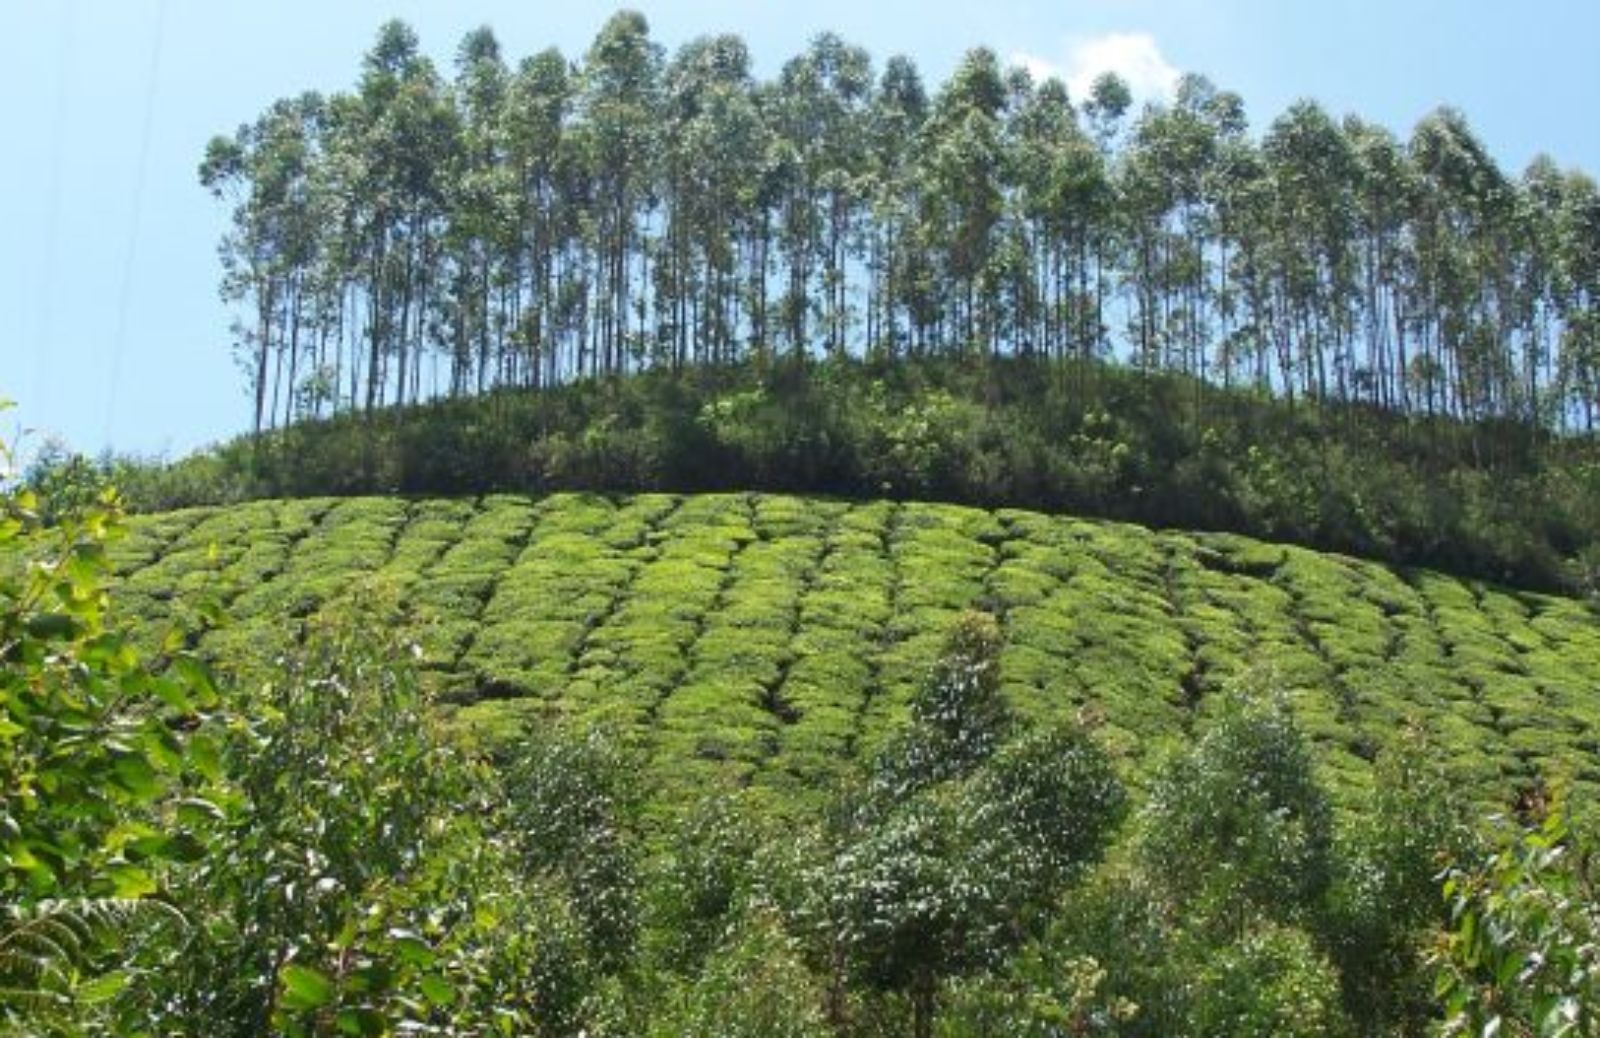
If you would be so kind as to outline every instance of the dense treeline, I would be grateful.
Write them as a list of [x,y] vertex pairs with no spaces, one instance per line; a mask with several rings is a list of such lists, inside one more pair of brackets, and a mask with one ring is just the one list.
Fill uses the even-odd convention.
[[308,417],[658,367],[830,353],[865,357],[981,353],[1122,361],[1226,386],[1260,386],[1288,399],[1349,400],[1408,413],[1591,431],[1600,401],[1600,192],[1589,177],[1538,158],[1519,178],[1501,170],[1458,111],[1428,115],[1406,141],[1355,115],[1339,120],[1311,101],[1297,103],[1252,137],[1240,97],[1187,75],[1171,101],[1134,110],[1126,84],[1108,75],[1084,98],[973,49],[942,87],[929,89],[910,60],[894,56],[877,72],[867,52],[825,33],[770,80],[756,79],[746,45],[735,36],[700,37],[668,56],[636,12],[613,16],[579,61],[551,49],[512,64],[486,27],[463,39],[449,77],[421,53],[415,33],[398,21],[382,27],[352,92],[288,98],[208,148],[200,179],[234,204],[222,289],[247,315],[235,328],[260,430]]
[[238,440],[169,465],[115,462],[98,467],[58,451],[39,458],[31,479],[53,497],[109,478],[141,509],[151,511],[264,497],[369,494],[463,495],[490,492],[756,490],[1010,506],[1124,519],[1170,528],[1224,530],[1533,587],[1589,592],[1600,586],[1600,469],[1589,439],[1557,436],[1521,425],[1407,416],[1361,404],[1296,404],[1169,373],[1146,373],[1106,363],[972,357],[778,362],[763,373],[754,363],[651,370],[622,379],[581,380],[531,393],[507,389],[368,415],[351,413]]

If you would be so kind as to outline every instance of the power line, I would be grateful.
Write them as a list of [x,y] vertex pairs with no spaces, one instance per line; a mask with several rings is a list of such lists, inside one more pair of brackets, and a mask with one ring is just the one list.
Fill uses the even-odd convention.
[[137,255],[138,235],[141,219],[149,148],[152,135],[154,105],[164,38],[167,0],[158,0],[155,31],[147,75],[145,106],[133,197],[133,207],[119,297],[116,327],[112,343],[109,385],[104,417],[103,444],[107,450],[111,445],[111,428],[117,402],[122,356],[124,349],[134,267]]

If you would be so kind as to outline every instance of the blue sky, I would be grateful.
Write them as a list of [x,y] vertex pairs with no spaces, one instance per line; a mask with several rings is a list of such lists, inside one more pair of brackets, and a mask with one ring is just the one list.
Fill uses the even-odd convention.
[[[0,437],[59,435],[76,448],[176,455],[240,431],[250,416],[241,376],[229,354],[229,312],[217,300],[215,247],[227,215],[195,182],[195,168],[207,139],[252,118],[274,99],[309,89],[331,92],[349,87],[377,26],[390,15],[407,19],[442,66],[467,29],[489,23],[513,60],[549,45],[579,55],[615,5],[584,2],[297,0],[0,0],[0,274],[0,395],[21,405],[0,420]],[[709,0],[639,3],[660,42],[671,47],[704,32],[734,31],[750,42],[760,76],[771,75],[816,32],[830,29],[868,48],[879,65],[892,53],[910,54],[935,85],[970,46],[985,44],[1018,63],[1080,77],[1110,63],[1154,93],[1178,71],[1197,71],[1242,94],[1257,131],[1297,97],[1314,97],[1338,114],[1353,110],[1403,133],[1441,102],[1460,107],[1507,170],[1517,172],[1540,151],[1599,174],[1600,5],[1588,0],[1507,3],[1500,0],[988,0],[982,3],[914,3],[895,0]]]

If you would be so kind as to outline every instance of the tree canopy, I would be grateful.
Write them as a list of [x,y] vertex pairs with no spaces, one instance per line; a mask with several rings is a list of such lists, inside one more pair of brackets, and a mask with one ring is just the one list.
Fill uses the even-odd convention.
[[512,62],[487,27],[466,35],[449,76],[434,66],[407,25],[383,25],[350,92],[285,99],[207,148],[199,178],[234,208],[222,249],[223,294],[241,307],[235,335],[260,430],[309,416],[667,366],[816,355],[1008,354],[1086,361],[1100,357],[1301,399],[1356,401],[1404,412],[1592,431],[1600,394],[1600,194],[1591,178],[1540,157],[1520,176],[1502,170],[1460,112],[1440,108],[1403,140],[1379,125],[1301,100],[1251,135],[1243,99],[1196,74],[1183,77],[1172,100],[1134,108],[1127,84],[1107,75],[1082,99],[977,47],[935,88],[901,55],[877,67],[868,52],[826,32],[764,81],[738,36],[702,36],[667,54],[637,11],[609,18],[581,57],[550,50]]

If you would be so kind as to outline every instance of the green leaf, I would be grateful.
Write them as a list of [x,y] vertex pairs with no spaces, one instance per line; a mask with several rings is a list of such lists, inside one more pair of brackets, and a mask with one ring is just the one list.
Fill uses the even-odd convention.
[[140,741],[146,752],[146,759],[162,772],[170,775],[179,773],[183,766],[183,747],[173,733],[164,727],[150,727],[145,731]]
[[430,945],[416,934],[406,930],[393,929],[389,935],[394,944],[396,953],[403,962],[426,969],[432,966],[435,960],[435,955]]
[[190,760],[201,776],[211,781],[218,781],[222,775],[221,753],[217,741],[209,735],[197,734],[191,738],[188,749]]
[[385,1034],[386,1026],[383,1016],[369,1008],[352,1008],[339,1011],[335,1019],[335,1025],[339,1033],[356,1036],[372,1036]]
[[43,640],[64,640],[75,636],[80,629],[79,622],[67,614],[57,613],[41,613],[29,618],[27,625],[28,634],[32,637]]
[[420,984],[423,993],[427,999],[435,1005],[443,1007],[452,1004],[456,998],[456,989],[444,978],[436,974],[427,974],[422,977]]
[[151,800],[161,792],[161,786],[156,771],[142,754],[130,753],[116,760],[114,768],[119,784],[130,793],[141,800]]
[[284,967],[281,974],[283,993],[279,1003],[286,1009],[297,1012],[317,1009],[328,1004],[334,996],[335,990],[333,981],[318,970],[297,964],[291,964]]
[[176,806],[178,818],[185,825],[194,826],[203,824],[207,821],[223,821],[227,816],[220,806],[208,799],[197,797],[180,799]]
[[171,709],[180,713],[188,713],[193,707],[188,688],[182,682],[163,677],[152,681],[151,688],[157,697]]
[[123,864],[108,867],[107,874],[112,884],[114,895],[120,898],[137,899],[156,893],[158,885],[150,874],[144,869],[133,865]]
[[201,661],[189,656],[177,656],[171,662],[171,669],[188,687],[196,702],[203,708],[213,707],[219,702],[220,698],[210,671]]
[[92,1005],[109,1001],[122,991],[129,982],[128,974],[121,971],[113,971],[87,981],[77,986],[74,991],[75,998],[80,1003]]

